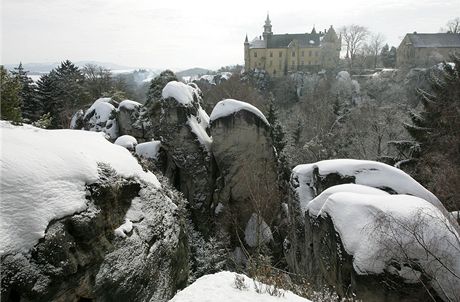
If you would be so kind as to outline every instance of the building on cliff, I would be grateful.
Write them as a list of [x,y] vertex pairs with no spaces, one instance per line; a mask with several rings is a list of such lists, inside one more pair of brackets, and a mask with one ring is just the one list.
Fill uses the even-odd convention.
[[271,21],[267,13],[263,35],[255,38],[249,42],[247,35],[244,44],[244,50],[245,70],[258,69],[264,69],[272,76],[281,76],[293,71],[316,70],[323,68],[332,68],[336,66],[338,62],[341,48],[341,37],[339,37],[332,26],[327,30],[317,32],[314,26],[311,33],[291,34],[273,34],[272,29]]
[[454,53],[460,54],[460,33],[420,33],[414,32],[414,33],[406,35],[400,44],[397,50],[397,67],[408,66],[412,66],[427,67],[446,60],[449,60],[449,56]]

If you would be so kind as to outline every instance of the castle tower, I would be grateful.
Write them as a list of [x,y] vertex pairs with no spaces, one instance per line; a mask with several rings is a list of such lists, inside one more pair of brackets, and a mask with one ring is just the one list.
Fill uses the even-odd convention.
[[263,34],[264,40],[267,40],[268,37],[272,35],[273,35],[271,21],[269,17],[269,15],[267,12],[267,17],[265,21],[264,30]]
[[250,68],[250,63],[249,46],[248,38],[247,33],[245,38],[244,45],[244,57],[245,69],[247,72]]

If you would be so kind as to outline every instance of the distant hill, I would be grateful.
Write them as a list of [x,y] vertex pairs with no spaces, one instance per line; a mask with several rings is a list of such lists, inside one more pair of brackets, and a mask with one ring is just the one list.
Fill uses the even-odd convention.
[[[59,66],[61,62],[54,62],[50,63],[23,63],[23,68],[31,73],[29,74],[38,74],[49,73],[53,69]],[[88,64],[94,64],[115,71],[119,70],[120,71],[127,71],[125,72],[133,71],[137,69],[141,69],[143,68],[126,66],[108,62],[90,61],[78,61],[73,63],[78,66],[82,67]],[[19,62],[18,64],[4,64],[5,68],[11,70],[18,66]]]
[[214,71],[202,68],[196,67],[194,68],[192,68],[176,72],[176,75],[179,77],[190,77],[202,75],[215,73]]

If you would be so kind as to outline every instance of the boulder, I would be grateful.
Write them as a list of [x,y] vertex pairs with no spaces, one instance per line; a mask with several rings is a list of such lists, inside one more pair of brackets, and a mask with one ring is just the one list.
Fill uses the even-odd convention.
[[130,135],[134,137],[140,141],[145,141],[149,139],[148,135],[147,135],[150,124],[144,117],[146,113],[146,111],[143,105],[139,103],[129,100],[125,100],[119,103],[118,110],[118,114],[117,119],[119,127],[119,135]]

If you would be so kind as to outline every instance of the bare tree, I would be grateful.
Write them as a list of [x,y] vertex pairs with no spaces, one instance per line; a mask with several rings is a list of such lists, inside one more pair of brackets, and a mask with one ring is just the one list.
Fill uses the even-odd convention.
[[341,32],[345,47],[347,52],[346,56],[349,61],[349,65],[350,69],[352,68],[356,57],[362,49],[366,38],[369,34],[368,28],[355,24],[351,24],[353,25],[343,26],[340,31]]
[[373,58],[373,67],[376,68],[377,66],[378,61],[378,57],[385,42],[385,38],[384,37],[381,33],[376,33],[378,34],[372,34],[369,40],[368,47],[369,51]]
[[440,31],[443,32],[452,33],[456,33],[456,34],[460,33],[460,17],[457,17],[453,19],[448,21],[446,24],[446,28],[442,27]]
[[396,217],[388,213],[378,213],[375,217],[377,223],[373,225],[375,237],[380,246],[380,252],[378,257],[385,259],[391,259],[390,266],[407,270],[406,276],[421,284],[434,301],[436,300],[432,293],[431,287],[444,301],[455,302],[460,301],[460,294],[458,290],[460,283],[460,274],[458,264],[460,253],[460,239],[457,223],[440,212],[435,212],[421,208],[412,212],[410,217]]

